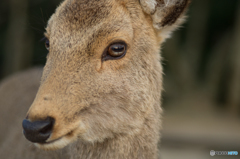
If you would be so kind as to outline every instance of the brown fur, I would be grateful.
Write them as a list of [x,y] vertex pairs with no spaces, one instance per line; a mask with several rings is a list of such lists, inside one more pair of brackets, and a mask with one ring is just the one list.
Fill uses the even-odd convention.
[[[154,159],[158,157],[158,149],[157,147],[160,135],[161,119],[162,110],[160,104],[162,85],[162,68],[160,64],[161,57],[159,53],[160,45],[170,33],[182,22],[181,17],[187,5],[173,9],[170,9],[169,14],[159,14],[160,17],[156,18],[155,12],[167,11],[164,6],[158,7],[160,1],[150,0],[129,0],[65,0],[58,8],[49,21],[45,34],[48,38],[50,42],[50,48],[45,67],[42,75],[41,84],[36,97],[32,105],[27,114],[27,118],[32,121],[43,120],[50,116],[54,118],[55,122],[52,135],[47,141],[52,143],[44,144],[36,144],[37,147],[47,150],[52,150],[61,148],[67,146],[63,151],[67,151],[71,158],[90,158],[139,159],[143,158]],[[109,44],[117,40],[126,41],[128,48],[126,55],[122,59],[103,61],[102,56],[103,52]],[[157,28],[153,26],[159,22],[164,23],[164,27],[170,26],[167,28]],[[152,13],[151,8],[157,9]],[[176,6],[175,2],[171,7]],[[183,0],[186,4],[188,0]]]
[[164,9],[165,11],[164,19],[163,19],[159,25],[161,26],[159,27],[163,27],[167,25],[173,25],[182,13],[187,7],[188,4],[189,6],[190,1],[184,1],[178,0],[175,5],[172,6],[168,8]]

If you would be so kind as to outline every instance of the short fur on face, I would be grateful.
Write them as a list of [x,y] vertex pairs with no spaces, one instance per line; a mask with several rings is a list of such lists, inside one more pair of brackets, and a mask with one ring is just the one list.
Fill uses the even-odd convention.
[[[31,107],[28,112],[28,119],[31,121],[43,120],[49,117],[55,118],[55,123],[52,134],[45,144],[36,144],[39,148],[52,150],[61,148],[78,139],[84,142],[90,143],[103,142],[108,139],[118,138],[120,136],[135,136],[138,134],[144,134],[147,136],[153,136],[149,144],[150,146],[154,145],[154,150],[157,149],[157,143],[159,139],[159,132],[161,123],[160,119],[161,109],[160,104],[162,85],[162,67],[160,64],[161,58],[159,53],[160,45],[169,35],[182,21],[184,12],[189,2],[188,0],[101,0],[65,0],[58,8],[49,20],[45,35],[50,40],[50,47],[39,90],[37,95]],[[104,61],[102,58],[104,52],[110,44],[123,41],[127,44],[127,50],[126,54],[123,58]]]

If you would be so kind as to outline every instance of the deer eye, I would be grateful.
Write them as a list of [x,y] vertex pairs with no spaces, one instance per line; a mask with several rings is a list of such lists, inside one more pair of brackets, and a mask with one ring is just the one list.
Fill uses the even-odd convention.
[[104,52],[103,57],[103,59],[104,61],[109,60],[119,59],[125,56],[127,48],[127,44],[124,42],[117,42],[115,43],[114,43],[108,46]]
[[108,49],[108,54],[113,57],[119,57],[123,55],[125,51],[125,45],[123,44],[115,44],[111,45]]
[[48,51],[50,47],[50,43],[48,39],[46,37],[45,39],[45,46]]

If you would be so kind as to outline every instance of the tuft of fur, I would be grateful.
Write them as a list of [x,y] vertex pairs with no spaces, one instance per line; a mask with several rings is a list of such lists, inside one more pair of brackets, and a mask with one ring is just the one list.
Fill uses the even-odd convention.
[[158,30],[159,32],[159,37],[166,39],[170,37],[172,32],[176,29],[184,22],[185,18],[185,14],[184,14],[190,3],[190,0],[140,0],[141,6],[142,4],[143,9],[146,13],[151,14],[152,19],[154,28]]

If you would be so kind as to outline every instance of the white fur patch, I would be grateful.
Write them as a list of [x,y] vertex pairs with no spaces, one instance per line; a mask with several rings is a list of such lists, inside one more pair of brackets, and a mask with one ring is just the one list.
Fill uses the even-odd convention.
[[66,146],[71,143],[76,139],[74,138],[63,137],[55,141],[48,143],[43,144],[35,143],[34,145],[39,148],[45,150],[55,150],[60,149]]
[[140,0],[140,3],[143,9],[147,14],[151,14],[155,12],[155,9],[157,4],[156,0]]
[[166,7],[168,7],[172,5],[174,5],[178,2],[182,2],[184,0],[164,0],[164,3]]
[[170,4],[170,0],[164,0],[165,6],[169,6]]
[[146,3],[147,4],[149,8],[154,9],[155,9],[155,7],[157,4],[156,0],[147,0]]

